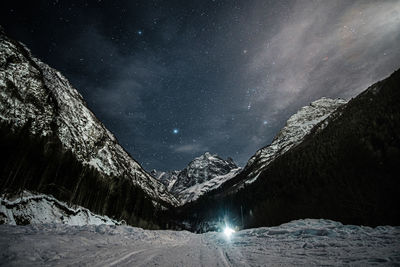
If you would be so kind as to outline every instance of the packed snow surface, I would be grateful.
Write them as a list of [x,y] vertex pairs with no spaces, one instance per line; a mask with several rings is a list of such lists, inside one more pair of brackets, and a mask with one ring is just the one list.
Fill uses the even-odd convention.
[[0,225],[0,262],[6,265],[16,266],[35,265],[52,265],[73,266],[78,265],[101,266],[254,266],[333,265],[354,265],[361,266],[377,264],[400,265],[400,227],[383,226],[375,228],[347,225],[327,220],[306,219],[294,221],[277,227],[251,229],[235,232],[228,240],[223,232],[211,232],[203,234],[196,234],[185,231],[152,231],[126,226],[93,225],[89,226],[73,226],[58,224],[45,224],[21,226]]

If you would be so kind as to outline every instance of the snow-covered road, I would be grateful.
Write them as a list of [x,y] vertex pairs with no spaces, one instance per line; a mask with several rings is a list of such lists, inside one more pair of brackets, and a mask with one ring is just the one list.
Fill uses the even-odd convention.
[[93,225],[83,226],[72,226],[57,224],[46,224],[22,226],[0,225],[0,265],[14,266],[37,265],[50,265],[125,266],[265,266],[288,265],[355,265],[382,264],[395,265],[400,264],[400,227],[380,227],[374,228],[354,226],[345,226],[336,222],[325,220],[307,220],[294,221],[277,227],[250,229],[237,232],[229,240],[221,233],[194,234],[186,231],[152,231],[126,226]]

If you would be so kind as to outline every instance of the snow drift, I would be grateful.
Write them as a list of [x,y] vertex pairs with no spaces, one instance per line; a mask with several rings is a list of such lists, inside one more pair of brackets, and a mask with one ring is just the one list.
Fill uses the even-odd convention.
[[20,225],[48,223],[58,223],[72,225],[98,225],[102,224],[111,225],[119,225],[123,223],[109,218],[110,217],[97,215],[85,208],[77,206],[70,207],[65,203],[57,200],[54,197],[42,194],[35,194],[28,191],[24,191],[18,195],[7,196],[3,194],[0,198],[0,224]]

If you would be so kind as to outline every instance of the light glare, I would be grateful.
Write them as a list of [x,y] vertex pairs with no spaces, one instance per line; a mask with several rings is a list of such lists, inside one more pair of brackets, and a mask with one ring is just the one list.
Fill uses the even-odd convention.
[[224,230],[224,234],[229,238],[235,231],[231,228],[227,226],[226,226]]

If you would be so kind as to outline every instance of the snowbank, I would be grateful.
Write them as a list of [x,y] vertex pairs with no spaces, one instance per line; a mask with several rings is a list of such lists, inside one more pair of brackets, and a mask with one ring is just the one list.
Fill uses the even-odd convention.
[[23,191],[20,195],[8,196],[2,195],[0,198],[0,224],[22,225],[31,224],[54,223],[73,225],[85,225],[89,224],[98,225],[102,224],[113,225],[119,225],[122,223],[114,220],[113,220],[106,216],[97,215],[85,208],[77,206],[75,208],[69,207],[66,203],[59,201],[51,196],[40,194],[35,194],[28,191]]

